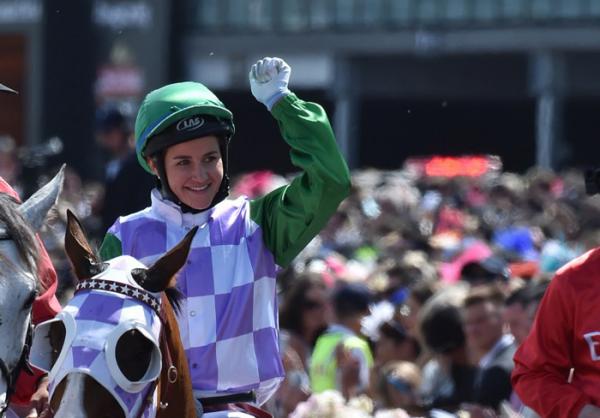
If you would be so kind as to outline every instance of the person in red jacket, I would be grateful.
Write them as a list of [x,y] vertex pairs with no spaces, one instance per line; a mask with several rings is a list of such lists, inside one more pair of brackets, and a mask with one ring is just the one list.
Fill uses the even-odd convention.
[[[34,325],[52,318],[60,311],[61,307],[55,295],[57,287],[57,274],[39,236],[37,236],[39,247],[38,277],[40,282],[40,294],[35,300],[32,307],[32,321]],[[10,404],[12,408],[27,412],[26,418],[37,416],[36,410],[41,413],[48,401],[47,380],[44,373],[32,367],[33,375],[22,371],[17,380],[15,390],[10,399]],[[0,193],[5,193],[20,201],[14,189],[0,177]],[[0,83],[0,91],[11,93],[17,93]]]
[[515,390],[525,405],[536,411],[541,417],[556,418],[583,418],[600,417],[600,302],[600,247],[579,257],[560,269],[552,280],[541,302],[531,331],[514,356],[515,366],[512,376],[512,382]]

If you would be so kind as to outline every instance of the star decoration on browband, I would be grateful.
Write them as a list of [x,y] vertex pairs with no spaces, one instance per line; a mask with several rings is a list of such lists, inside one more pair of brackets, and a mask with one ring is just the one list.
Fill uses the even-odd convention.
[[134,298],[147,305],[155,311],[160,318],[161,316],[161,307],[160,300],[147,291],[127,284],[101,279],[92,279],[79,282],[76,287],[76,292],[84,290],[101,290],[120,294]]

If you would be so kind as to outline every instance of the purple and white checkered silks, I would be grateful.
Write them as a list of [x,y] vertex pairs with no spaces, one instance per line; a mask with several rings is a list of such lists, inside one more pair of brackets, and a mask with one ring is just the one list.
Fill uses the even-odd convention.
[[200,226],[193,240],[187,263],[177,276],[177,285],[185,297],[178,319],[181,337],[186,354],[195,395],[201,397],[255,390],[258,404],[265,402],[276,390],[284,375],[284,371],[279,354],[277,297],[275,277],[279,268],[275,263],[273,254],[265,245],[262,237],[263,229],[250,218],[250,202],[244,198],[223,201],[210,210],[196,214],[182,213],[176,205],[162,199],[155,189],[152,194],[152,207],[119,219],[109,231],[121,241],[123,254],[130,255],[149,265],[179,242],[193,226]]
[[[50,397],[59,383],[70,373],[83,373],[91,376],[107,390],[117,401],[122,408],[126,417],[136,417],[151,388],[152,382],[158,378],[161,368],[161,356],[159,346],[161,323],[159,316],[149,305],[133,297],[100,289],[89,290],[85,289],[77,292],[73,298],[55,318],[36,327],[31,361],[34,366],[47,370],[49,351],[42,342],[47,335],[50,322],[62,321],[66,331],[65,339],[61,353],[49,372],[50,386]],[[135,328],[154,344],[151,363],[144,377],[139,382],[131,382],[121,372],[116,361],[116,345],[119,338],[127,331]],[[89,280],[101,279],[127,285],[148,293],[160,301],[160,295],[156,293],[149,293],[136,283],[129,272],[135,268],[146,268],[143,264],[128,256],[121,256],[110,261],[109,266],[105,271]],[[157,392],[154,387],[153,402],[149,403],[142,417],[151,418],[156,416]]]

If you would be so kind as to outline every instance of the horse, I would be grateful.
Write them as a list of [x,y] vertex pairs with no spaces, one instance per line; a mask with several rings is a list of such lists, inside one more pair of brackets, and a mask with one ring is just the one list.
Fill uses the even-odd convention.
[[31,313],[33,302],[41,289],[38,277],[37,265],[39,248],[35,234],[41,227],[49,210],[56,202],[60,193],[64,179],[64,165],[52,180],[21,204],[7,194],[0,194],[0,417],[4,416],[9,406],[10,396],[15,390],[16,378],[23,369],[28,370],[28,348],[32,330]]
[[34,332],[30,361],[34,365],[49,373],[49,406],[42,416],[58,418],[141,418],[197,418],[189,372],[176,318],[180,294],[176,291],[174,276],[186,261],[190,246],[197,228],[192,229],[179,243],[148,268],[131,256],[119,256],[103,264],[92,250],[76,217],[68,211],[65,241],[65,248],[78,280],[74,296],[56,317],[37,326]]

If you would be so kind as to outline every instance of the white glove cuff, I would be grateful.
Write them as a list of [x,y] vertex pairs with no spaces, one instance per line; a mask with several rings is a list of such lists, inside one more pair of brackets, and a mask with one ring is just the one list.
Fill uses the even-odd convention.
[[273,107],[277,102],[290,93],[289,89],[285,88],[282,88],[267,99],[264,103],[270,112],[271,111]]

